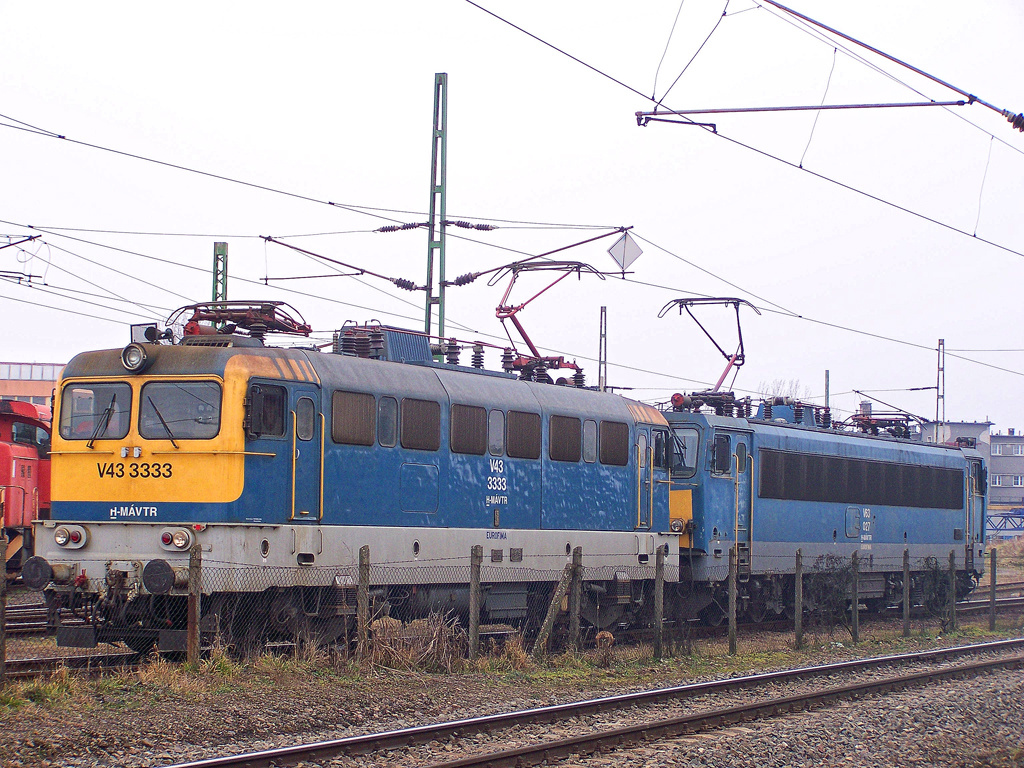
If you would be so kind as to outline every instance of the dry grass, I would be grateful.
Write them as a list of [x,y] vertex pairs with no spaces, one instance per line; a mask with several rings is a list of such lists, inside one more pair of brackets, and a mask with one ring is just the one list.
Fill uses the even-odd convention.
[[456,616],[435,613],[424,619],[419,619],[406,624],[391,618],[379,619],[373,623],[369,659],[371,665],[391,669],[451,673],[465,669],[468,645],[468,635]]
[[525,649],[522,636],[518,634],[508,635],[502,642],[492,636],[489,640],[487,652],[476,659],[472,666],[473,671],[485,673],[506,673],[513,672],[520,673],[534,668],[534,663]]
[[[989,549],[997,549],[997,582],[1010,582],[1024,580],[1024,537],[1019,537],[1014,539],[1002,540],[990,544]],[[988,583],[987,577],[982,583]],[[986,562],[986,569],[990,563]]]

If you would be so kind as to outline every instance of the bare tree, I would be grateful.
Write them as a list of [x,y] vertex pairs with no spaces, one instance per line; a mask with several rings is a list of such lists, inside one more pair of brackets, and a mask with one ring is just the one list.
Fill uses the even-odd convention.
[[806,386],[802,386],[799,379],[783,380],[785,379],[774,379],[769,383],[762,380],[758,385],[758,389],[764,396],[777,397],[790,397],[797,400],[809,398],[812,393],[810,387]]

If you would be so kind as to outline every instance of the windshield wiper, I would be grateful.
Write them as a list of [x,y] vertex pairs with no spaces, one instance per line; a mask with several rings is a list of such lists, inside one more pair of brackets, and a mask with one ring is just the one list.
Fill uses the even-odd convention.
[[116,403],[116,392],[114,392],[109,404],[102,414],[100,419],[96,425],[87,444],[87,448],[92,449],[94,443],[99,436],[106,431],[114,412],[114,407]]
[[673,430],[672,435],[673,442],[678,451],[673,451],[674,455],[671,470],[674,471],[681,467],[685,469],[687,468],[686,461],[686,445]]
[[153,410],[167,434],[174,448],[178,449],[179,447],[175,440],[173,433],[168,424],[155,404],[150,396],[147,396],[147,400],[153,409]]

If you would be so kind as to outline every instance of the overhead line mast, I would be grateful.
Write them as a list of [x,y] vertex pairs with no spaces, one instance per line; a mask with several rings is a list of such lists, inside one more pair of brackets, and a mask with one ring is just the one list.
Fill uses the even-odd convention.
[[[432,335],[433,317],[433,306],[437,306],[438,331],[437,336],[444,337],[445,270],[446,182],[447,77],[447,73],[435,73],[434,89],[431,178],[429,211],[425,321],[425,331],[428,336]],[[435,262],[438,274],[435,280]]]

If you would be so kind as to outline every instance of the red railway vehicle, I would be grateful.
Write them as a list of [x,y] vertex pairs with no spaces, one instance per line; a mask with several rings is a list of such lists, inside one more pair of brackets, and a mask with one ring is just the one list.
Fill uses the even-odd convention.
[[50,451],[51,412],[49,407],[13,400],[0,400],[0,513],[8,543],[4,555],[7,578],[14,578],[24,562],[32,553],[32,522],[37,519],[50,519]]

